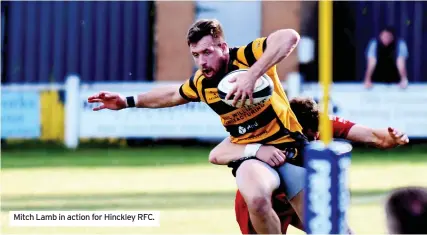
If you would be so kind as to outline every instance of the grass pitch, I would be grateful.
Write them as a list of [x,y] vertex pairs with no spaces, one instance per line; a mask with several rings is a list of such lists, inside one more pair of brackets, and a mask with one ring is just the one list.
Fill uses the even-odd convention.
[[[60,149],[10,149],[2,152],[1,188],[2,192],[1,207],[2,233],[7,234],[94,234],[175,234],[216,233],[239,234],[240,232],[234,217],[234,196],[236,188],[234,180],[227,167],[211,165],[206,161],[210,148],[151,147],[139,149],[85,149],[74,151],[68,151]],[[420,185],[427,186],[426,176],[427,168],[427,151],[423,148],[405,148],[388,151],[354,150],[350,174],[350,185],[352,192],[352,200],[349,212],[350,225],[356,233],[386,233],[382,205],[385,194],[392,188],[410,185]],[[161,226],[153,228],[39,228],[10,227],[8,221],[8,211],[16,210],[161,210]],[[290,226],[288,233],[304,234]]]

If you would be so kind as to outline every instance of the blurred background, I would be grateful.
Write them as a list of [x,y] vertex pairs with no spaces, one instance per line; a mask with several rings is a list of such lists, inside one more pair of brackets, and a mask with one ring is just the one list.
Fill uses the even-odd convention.
[[[318,82],[318,49],[321,44],[318,39],[318,2],[300,1],[141,1],[137,2],[125,1],[66,1],[1,1],[1,78],[2,222],[8,222],[7,211],[15,210],[161,210],[161,228],[120,229],[42,228],[33,229],[2,226],[4,233],[85,233],[139,233],[240,233],[234,217],[235,182],[227,167],[210,165],[207,159],[210,150],[227,135],[218,118],[207,106],[197,103],[156,110],[132,109],[116,112],[110,111],[92,112],[93,105],[86,102],[88,96],[102,89],[132,95],[163,84],[181,83],[190,77],[195,68],[186,43],[186,31],[197,18],[217,18],[223,25],[229,46],[245,45],[257,37],[263,37],[280,28],[294,28],[302,37],[294,53],[278,65],[278,72],[289,97],[308,95],[319,99],[321,92]],[[349,181],[353,202],[349,210],[350,224],[356,233],[386,233],[382,201],[391,188],[412,185],[427,186],[427,67],[427,3],[419,1],[333,2],[333,84],[331,96],[331,113],[358,123],[376,128],[395,127],[407,133],[412,141],[408,146],[385,151],[355,144]],[[301,233],[291,227],[290,232]]]

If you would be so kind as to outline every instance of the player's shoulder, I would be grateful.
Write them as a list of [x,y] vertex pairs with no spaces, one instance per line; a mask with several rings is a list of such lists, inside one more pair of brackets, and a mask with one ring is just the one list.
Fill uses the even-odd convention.
[[349,122],[349,121],[341,117],[334,115],[329,115],[329,119],[334,122],[345,123]]
[[[255,40],[250,41],[245,45],[243,45],[239,47],[235,50],[235,55],[237,59],[240,63],[249,67],[251,67],[261,56],[265,50],[267,45],[267,41],[266,43],[267,38],[265,37],[261,37],[257,38],[253,39]],[[233,52],[233,50],[230,51]]]
[[204,78],[202,71],[199,69],[197,69],[192,75],[189,80],[190,80],[190,83],[193,83],[195,86],[199,80]]
[[260,49],[265,49],[267,40],[267,37],[258,37],[251,41],[247,42],[247,44],[239,46],[238,48],[248,48],[248,47],[253,50]]
[[346,119],[333,115],[329,115],[329,117],[332,122],[333,132],[334,138],[343,138],[343,139],[347,138],[347,136],[350,130],[350,129],[356,124]]
[[257,48],[264,49],[265,49],[267,40],[267,37],[261,37],[257,38],[251,42],[252,44],[252,48],[255,49],[259,49]]
[[329,115],[329,117],[332,122],[333,126],[337,127],[342,128],[348,129],[355,125],[355,123],[347,119],[337,116],[333,115]]

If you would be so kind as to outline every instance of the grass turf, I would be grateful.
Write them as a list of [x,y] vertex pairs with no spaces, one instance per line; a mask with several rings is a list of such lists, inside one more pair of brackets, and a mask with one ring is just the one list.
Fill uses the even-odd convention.
[[[136,148],[128,148],[110,147],[106,146],[102,148],[83,148],[75,150],[68,150],[60,147],[50,148],[24,148],[26,147],[3,149],[2,152],[1,165],[3,169],[12,168],[45,167],[57,167],[61,166],[74,167],[104,167],[109,166],[113,167],[122,166],[132,167],[149,166],[185,165],[192,164],[209,164],[207,159],[212,146],[197,147],[193,146],[168,146],[160,145],[158,146],[152,146]],[[427,163],[427,145],[416,145],[388,150],[380,150],[368,148],[355,148],[352,153],[352,163],[372,163],[387,164],[400,162]]]
[[[85,234],[126,234],[147,233],[151,234],[240,233],[235,221],[233,206],[236,186],[228,168],[209,164],[206,159],[212,146],[197,147],[191,146],[152,146],[140,148],[82,148],[75,151],[41,146],[35,148],[7,148],[2,153],[2,200],[2,210],[1,217],[3,233],[26,234]],[[427,170],[426,146],[410,146],[389,151],[384,151],[362,148],[354,148],[350,175],[350,186],[352,193],[352,200],[349,215],[350,224],[356,233],[385,233],[385,227],[382,201],[389,189],[409,185],[427,185],[424,174]],[[8,226],[8,213],[12,210],[156,210],[161,210],[161,226],[157,228],[39,228],[12,227]],[[304,234],[291,227],[288,232],[295,234]]]

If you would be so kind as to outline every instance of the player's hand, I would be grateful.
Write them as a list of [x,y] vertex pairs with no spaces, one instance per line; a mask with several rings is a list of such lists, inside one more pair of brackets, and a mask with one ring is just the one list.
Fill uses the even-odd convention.
[[389,127],[388,130],[390,137],[389,141],[385,141],[387,142],[385,143],[391,147],[394,147],[402,145],[409,143],[409,139],[407,135],[406,134],[395,129],[391,127]]
[[280,150],[272,146],[268,146],[262,145],[264,146],[261,146],[256,155],[257,158],[268,164],[273,167],[276,167],[281,165],[285,163],[286,157],[284,153]]
[[233,98],[232,106],[233,104],[234,108],[240,99],[241,101],[241,105],[245,104],[247,98],[249,98],[249,105],[253,104],[253,93],[255,85],[257,78],[253,76],[250,72],[245,72],[247,73],[242,73],[237,75],[229,80],[231,84],[232,83],[235,83],[235,86],[230,90],[225,98],[227,101],[228,99]]
[[95,94],[89,97],[88,98],[88,102],[91,103],[101,103],[103,104],[94,108],[93,107],[93,111],[98,111],[103,109],[118,110],[122,109],[127,107],[125,97],[124,97],[117,93],[109,92],[105,91],[101,91],[101,92]]

